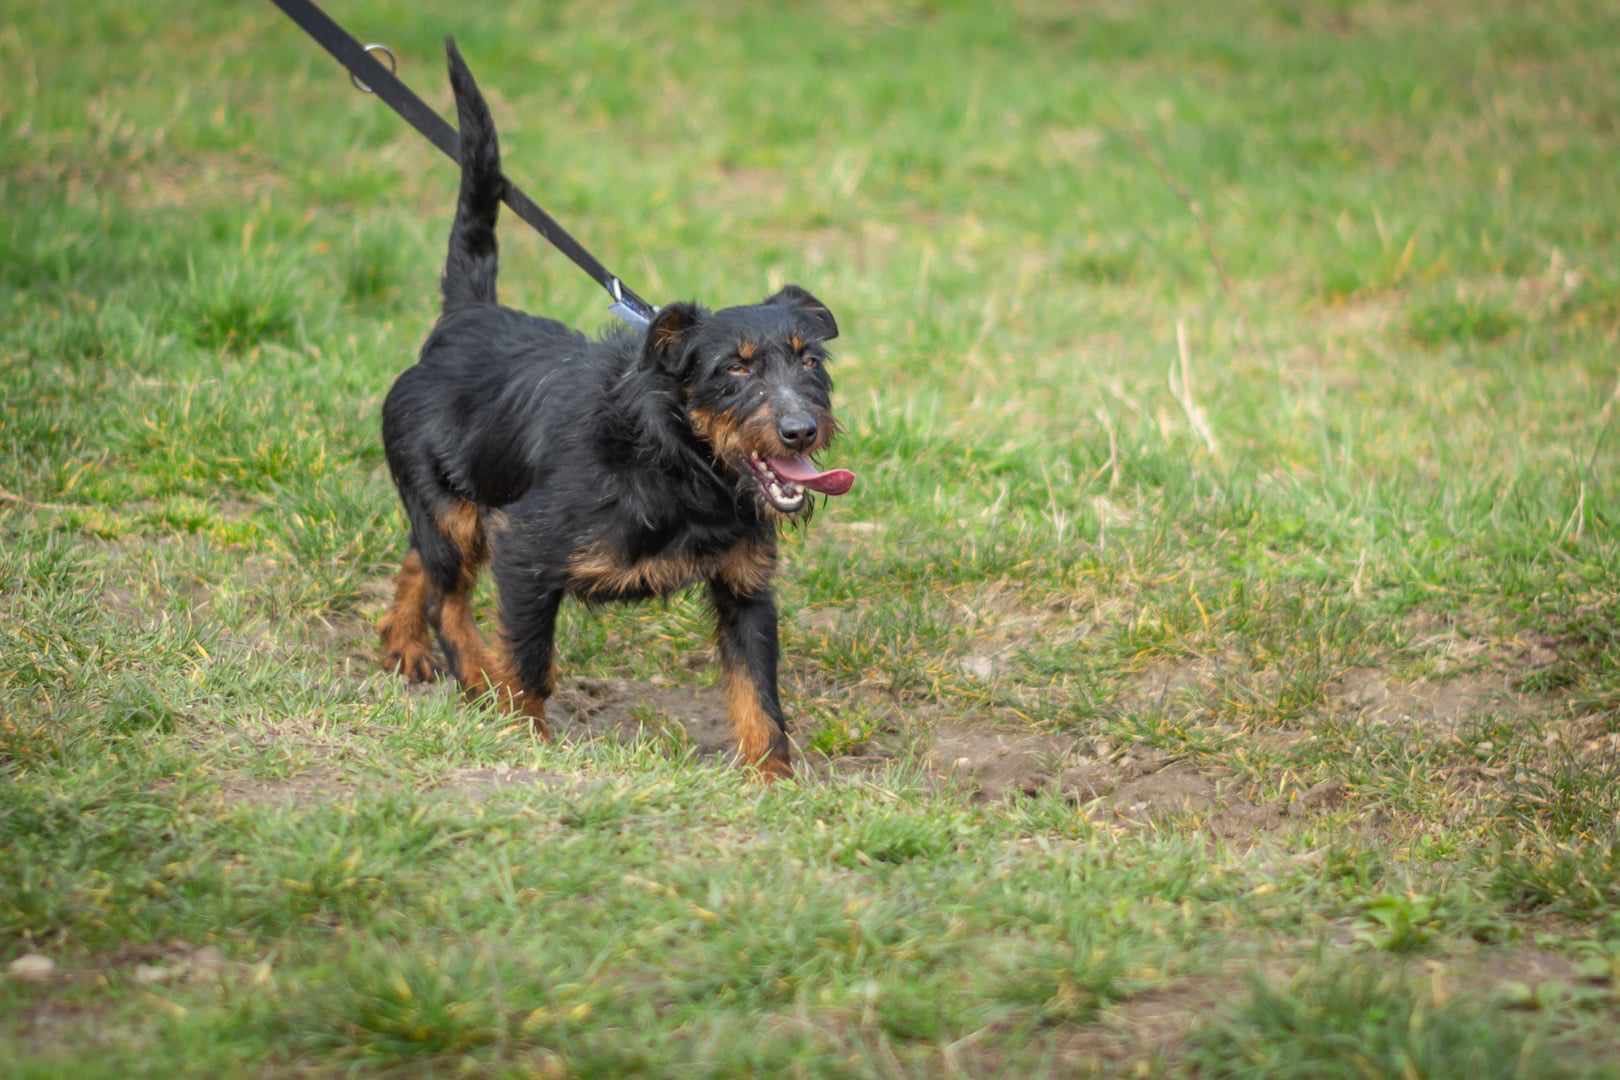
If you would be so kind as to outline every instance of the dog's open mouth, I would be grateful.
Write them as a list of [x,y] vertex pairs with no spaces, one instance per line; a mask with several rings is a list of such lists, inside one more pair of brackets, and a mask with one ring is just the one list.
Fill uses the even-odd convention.
[[773,508],[782,513],[793,513],[805,507],[808,490],[834,496],[845,494],[854,485],[855,475],[847,469],[818,470],[808,457],[800,455],[787,458],[777,457],[765,458],[756,453],[751,455],[749,463],[761,491]]

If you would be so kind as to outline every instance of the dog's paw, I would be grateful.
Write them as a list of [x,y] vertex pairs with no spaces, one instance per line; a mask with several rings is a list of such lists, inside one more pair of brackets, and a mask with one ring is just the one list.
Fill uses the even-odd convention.
[[768,784],[780,780],[791,779],[795,773],[790,759],[773,756],[768,756],[755,765],[760,780]]
[[383,657],[383,665],[386,670],[402,675],[409,684],[418,684],[434,681],[443,673],[428,648],[416,643],[410,643],[398,648],[386,650]]

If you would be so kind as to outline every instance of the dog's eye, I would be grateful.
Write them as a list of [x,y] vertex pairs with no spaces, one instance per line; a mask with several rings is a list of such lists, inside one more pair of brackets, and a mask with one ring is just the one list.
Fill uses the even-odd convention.
[[750,367],[746,364],[741,362],[733,362],[726,369],[727,373],[733,376],[740,377],[745,377],[749,375],[751,371]]
[[812,354],[808,354],[802,357],[803,365],[806,370],[814,370],[820,367],[822,362],[822,357]]

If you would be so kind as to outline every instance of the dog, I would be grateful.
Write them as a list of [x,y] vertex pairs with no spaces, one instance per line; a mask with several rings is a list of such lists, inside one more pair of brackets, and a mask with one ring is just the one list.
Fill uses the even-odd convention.
[[[549,739],[544,704],[556,686],[554,626],[565,596],[593,603],[663,597],[702,581],[714,608],[725,701],[741,759],[769,779],[793,773],[787,728],[778,693],[778,631],[772,589],[781,527],[809,519],[816,494],[842,495],[855,481],[848,469],[820,470],[812,461],[836,436],[826,344],[840,332],[831,311],[805,289],[790,284],[760,303],[709,311],[690,301],[661,307],[644,332],[624,326],[593,340],[561,323],[498,305],[496,219],[504,187],[497,136],[489,108],[453,41],[445,42],[460,131],[460,189],[441,281],[442,310],[415,363],[397,378],[383,406],[382,432],[387,461],[409,524],[410,549],[397,576],[392,604],[379,624],[384,664],[414,683],[438,676],[428,630],[436,635],[449,670],[472,697],[491,693]],[[469,602],[478,574],[487,563],[497,584],[500,627],[486,642],[474,621]]]

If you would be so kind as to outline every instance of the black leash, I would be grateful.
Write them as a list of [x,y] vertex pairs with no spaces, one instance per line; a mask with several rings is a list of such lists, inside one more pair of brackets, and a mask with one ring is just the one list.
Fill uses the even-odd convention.
[[[358,88],[374,93],[445,154],[459,163],[457,131],[371,55],[369,51],[309,0],[272,0],[283,12],[348,69]],[[548,214],[508,179],[504,185],[503,199],[510,209],[604,288],[614,300],[613,311],[627,321],[644,326],[649,324],[655,311],[651,305],[623,283]]]

